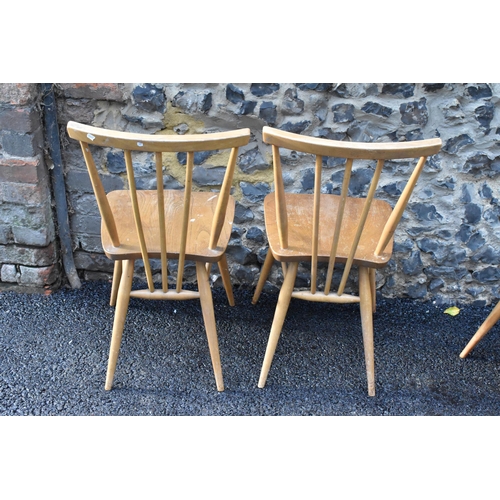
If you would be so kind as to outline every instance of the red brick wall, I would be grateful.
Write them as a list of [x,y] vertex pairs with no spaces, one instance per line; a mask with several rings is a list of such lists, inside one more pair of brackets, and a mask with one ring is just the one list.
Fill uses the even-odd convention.
[[0,86],[0,287],[16,285],[31,287],[47,287],[56,284],[60,276],[60,270],[53,218],[49,175],[44,156],[44,142],[41,107],[39,103],[40,89],[38,84],[4,83]]

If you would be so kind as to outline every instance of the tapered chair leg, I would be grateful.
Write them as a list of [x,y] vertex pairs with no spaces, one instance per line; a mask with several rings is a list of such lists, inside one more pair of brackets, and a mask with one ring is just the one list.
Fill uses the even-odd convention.
[[293,262],[288,265],[287,273],[280,292],[268,342],[262,367],[258,384],[258,388],[263,388],[266,382],[269,370],[271,365],[282,328],[290,302],[294,286],[298,268],[298,262]]
[[130,298],[130,294],[134,270],[134,260],[126,260],[123,265],[123,269],[118,290],[114,320],[112,335],[105,386],[105,390],[110,390],[112,387],[122,336],[124,326]]
[[260,275],[252,300],[252,304],[256,304],[259,298],[268,276],[270,272],[275,259],[270,248],[269,247],[263,266],[262,266]]
[[200,296],[200,300],[205,326],[211,359],[218,391],[223,391],[224,389],[218,342],[212,296],[205,264],[202,262],[196,262],[197,277]]
[[114,269],[112,282],[112,286],[110,300],[110,306],[115,306],[122,273],[122,260],[117,260],[114,265]]
[[360,304],[362,328],[365,359],[368,387],[368,392],[369,396],[375,396],[375,379],[374,356],[373,321],[373,315],[372,292],[368,267],[359,267],[359,288]]
[[465,358],[475,346],[490,330],[496,323],[500,318],[500,301],[492,311],[460,354],[460,358]]
[[218,263],[219,270],[221,274],[221,276],[228,300],[230,306],[234,306],[235,304],[231,281],[228,267],[226,255],[224,253]]

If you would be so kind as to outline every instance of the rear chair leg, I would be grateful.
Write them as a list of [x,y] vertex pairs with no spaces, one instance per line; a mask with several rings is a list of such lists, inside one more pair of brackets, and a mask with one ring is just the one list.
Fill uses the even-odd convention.
[[116,304],[117,295],[120,283],[121,276],[122,272],[122,260],[117,260],[114,265],[114,269],[112,281],[112,285],[110,301],[110,306],[115,306]]
[[235,304],[231,281],[227,261],[226,256],[227,255],[223,254],[218,264],[219,269],[228,300],[230,306],[234,306]]
[[268,342],[262,367],[258,384],[258,388],[263,388],[266,382],[269,370],[271,365],[282,328],[290,302],[294,286],[298,268],[298,262],[293,262],[288,265],[287,273],[280,292]]
[[265,261],[261,269],[261,273],[252,299],[252,304],[256,304],[259,298],[275,259],[270,248],[269,247],[266,257]]

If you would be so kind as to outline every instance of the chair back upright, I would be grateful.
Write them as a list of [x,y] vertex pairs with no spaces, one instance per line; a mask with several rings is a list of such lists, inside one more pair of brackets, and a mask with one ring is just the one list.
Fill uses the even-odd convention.
[[118,249],[125,243],[120,240],[116,219],[120,215],[112,211],[108,197],[103,187],[90,146],[97,146],[123,150],[135,228],[140,247],[140,255],[144,263],[149,292],[155,291],[152,273],[150,259],[158,257],[158,252],[147,248],[144,228],[139,207],[138,192],[133,165],[133,152],[149,152],[154,154],[156,176],[157,210],[159,248],[159,256],[161,260],[162,292],[166,293],[168,289],[167,270],[167,254],[172,251],[167,248],[166,226],[170,223],[165,218],[165,194],[163,176],[163,153],[186,153],[186,163],[181,228],[179,239],[178,266],[176,285],[176,292],[182,291],[182,284],[187,242],[193,184],[194,153],[204,151],[230,150],[229,159],[217,200],[208,240],[208,249],[215,250],[224,224],[239,147],[247,144],[250,136],[249,128],[226,132],[186,135],[153,135],[107,130],[69,121],[67,128],[70,137],[79,141],[97,200],[98,207],[105,227],[114,247]]
[[[321,232],[332,230],[320,226],[320,213],[322,200],[327,195],[321,194],[323,161],[324,157],[332,157],[346,159],[342,184],[333,231],[323,294],[327,297],[330,293],[335,262],[343,262],[345,266],[336,294],[342,297],[352,265],[356,262],[358,246],[364,232],[373,229],[365,225],[374,200],[380,177],[386,160],[417,159],[416,165],[405,187],[380,233],[374,236],[378,239],[374,253],[371,257],[372,262],[367,263],[367,267],[382,267],[376,265],[377,257],[381,256],[391,240],[426,161],[427,157],[440,151],[442,140],[437,138],[425,140],[391,143],[364,143],[337,141],[301,135],[279,130],[269,127],[263,127],[263,140],[272,146],[274,172],[276,221],[281,249],[286,250],[289,244],[289,223],[280,154],[280,148],[315,155],[311,240],[311,289],[307,295],[294,293],[296,297],[312,300],[317,291],[318,245]],[[356,218],[356,227],[349,229],[351,241],[347,241],[348,245],[346,254],[340,256],[338,252],[340,242],[346,243],[344,218],[349,198],[349,186],[355,160],[376,160],[376,166],[360,213]]]

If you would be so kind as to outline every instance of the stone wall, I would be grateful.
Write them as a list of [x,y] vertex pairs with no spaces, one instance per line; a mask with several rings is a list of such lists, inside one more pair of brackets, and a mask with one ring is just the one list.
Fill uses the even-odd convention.
[[0,84],[0,285],[11,286],[48,287],[58,283],[60,276],[60,267],[58,261],[58,248],[55,236],[51,200],[49,176],[44,157],[44,141],[39,86],[35,84]]
[[[233,187],[237,205],[233,235],[228,251],[232,280],[236,286],[254,286],[267,249],[261,200],[273,189],[270,147],[262,143],[261,130],[264,125],[315,136],[344,140],[375,141],[401,141],[440,136],[443,140],[443,151],[428,162],[396,234],[394,256],[386,270],[378,273],[377,288],[384,296],[434,300],[440,304],[463,302],[488,303],[499,299],[500,207],[498,186],[500,171],[500,119],[497,109],[500,85],[490,84],[279,84],[57,84],[58,107],[75,262],[84,279],[106,278],[112,269],[100,246],[100,219],[79,146],[65,135],[64,127],[68,120],[128,131],[175,134],[194,133],[249,127],[253,133],[250,144],[241,150]],[[310,192],[312,188],[314,160],[306,155],[288,153],[283,156],[287,189],[297,192]],[[110,151],[101,157],[99,166],[106,190],[122,188],[125,182],[123,158]],[[219,183],[221,172],[208,156],[199,155],[196,159],[194,182],[199,189],[210,189]],[[401,189],[406,169],[389,167],[380,184],[380,194],[393,204]],[[341,167],[334,162],[327,162],[324,173],[324,192],[338,192]],[[140,174],[140,186],[149,187],[155,183],[151,158],[145,155],[135,166]],[[165,187],[181,188],[182,157],[168,164]],[[365,193],[371,165],[359,165],[350,188],[355,193]],[[15,242],[12,231],[4,229],[2,244],[13,249]],[[271,287],[282,280],[280,267],[276,265],[267,285]],[[1,153],[6,157],[6,138],[16,131],[3,132]],[[20,272],[11,261],[5,263],[6,273]],[[299,284],[307,284],[307,274],[305,268],[299,275]],[[6,102],[1,109],[10,110],[16,105]],[[11,181],[2,178],[2,186],[12,185]],[[53,234],[48,223],[47,237]]]

